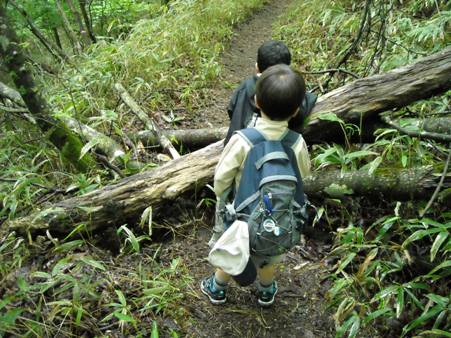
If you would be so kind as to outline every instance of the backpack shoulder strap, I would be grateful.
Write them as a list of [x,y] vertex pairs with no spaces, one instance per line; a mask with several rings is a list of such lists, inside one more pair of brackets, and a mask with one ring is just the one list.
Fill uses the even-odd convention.
[[291,148],[294,148],[296,144],[302,140],[302,138],[301,134],[298,133],[289,129],[288,128],[286,134],[282,137],[281,142],[285,144]]
[[237,133],[252,147],[261,142],[267,141],[266,140],[266,139],[257,129],[253,128],[247,128],[236,132]]

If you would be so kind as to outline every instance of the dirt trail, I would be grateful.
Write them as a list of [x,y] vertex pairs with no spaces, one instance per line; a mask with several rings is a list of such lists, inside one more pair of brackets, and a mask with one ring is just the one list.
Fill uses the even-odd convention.
[[[213,219],[211,215],[203,220],[208,224],[194,226],[183,234],[177,234],[175,241],[166,244],[160,256],[169,259],[181,257],[194,279],[183,305],[186,315],[185,323],[172,323],[189,337],[334,337],[334,327],[331,315],[325,308],[324,294],[330,286],[325,280],[326,270],[319,257],[328,249],[326,243],[314,242],[308,239],[306,243],[287,255],[278,272],[279,291],[274,306],[268,309],[262,309],[256,305],[255,285],[245,288],[239,287],[233,283],[229,287],[227,304],[213,307],[199,289],[199,283],[202,278],[212,273],[212,269],[207,260],[208,250],[207,243],[209,238]],[[198,112],[197,121],[198,127],[228,125],[228,117],[225,109],[233,89],[243,78],[253,74],[257,50],[261,43],[271,38],[271,30],[273,21],[286,10],[290,0],[273,1],[258,12],[247,22],[238,27],[229,49],[223,54],[224,79],[231,84],[232,89],[222,86],[213,90],[211,103]]]
[[272,24],[287,8],[291,1],[289,0],[273,0],[257,12],[246,22],[240,25],[235,31],[234,37],[223,55],[221,63],[223,70],[223,82],[217,88],[213,89],[209,104],[201,109],[198,113],[200,127],[222,126],[226,126],[229,122],[226,110],[227,105],[234,88],[245,78],[255,73],[255,65],[258,47],[264,42],[271,39],[272,35]]

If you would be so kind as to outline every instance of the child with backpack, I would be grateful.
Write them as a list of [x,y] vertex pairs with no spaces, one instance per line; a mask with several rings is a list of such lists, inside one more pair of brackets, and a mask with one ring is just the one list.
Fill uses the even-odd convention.
[[[255,127],[236,132],[225,147],[215,171],[214,190],[220,204],[231,187],[235,191],[233,205],[228,205],[226,226],[230,226],[234,220],[242,220],[248,224],[250,251],[250,263],[256,267],[257,273],[258,305],[267,306],[272,304],[278,289],[274,276],[277,264],[281,262],[285,252],[298,243],[301,227],[305,219],[305,202],[302,183],[302,178],[310,174],[310,160],[306,144],[301,135],[288,129],[288,121],[299,113],[299,108],[305,95],[305,84],[303,78],[288,66],[280,64],[267,68],[257,80],[255,103],[261,111],[261,118],[257,119]],[[213,304],[222,304],[226,302],[227,285],[232,277],[221,268],[217,268],[215,273],[201,281],[201,290]]]
[[[260,112],[254,101],[255,87],[257,80],[261,73],[269,67],[278,64],[290,65],[291,61],[291,54],[288,48],[282,41],[272,40],[263,43],[259,48],[257,52],[257,58],[255,66],[256,70],[255,74],[242,81],[232,95],[227,110],[230,120],[230,125],[225,140],[226,145],[235,131],[248,127],[255,126],[256,119],[260,116]],[[300,113],[289,121],[289,128],[295,131],[300,132],[305,119],[310,113],[314,106],[317,98],[315,94],[307,92],[300,105]]]

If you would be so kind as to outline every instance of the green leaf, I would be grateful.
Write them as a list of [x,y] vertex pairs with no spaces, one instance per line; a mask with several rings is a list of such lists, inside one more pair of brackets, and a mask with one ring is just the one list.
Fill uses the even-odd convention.
[[125,314],[116,311],[113,313],[115,317],[116,317],[120,320],[126,322],[134,322],[135,320],[134,318],[129,315]]
[[55,252],[67,252],[77,247],[81,246],[84,242],[83,240],[73,240],[75,241],[70,241],[57,246],[52,250]]
[[401,286],[398,290],[397,295],[395,309],[396,307],[396,318],[400,318],[401,315],[404,309],[404,290]]
[[401,337],[403,337],[410,331],[416,327],[423,324],[427,323],[427,321],[435,316],[444,309],[438,305],[436,305],[425,313],[416,319],[412,321],[406,326],[404,326],[403,331]]
[[382,315],[386,314],[388,312],[392,313],[392,311],[389,307],[385,307],[385,308],[377,310],[369,314],[365,317],[364,322],[366,324],[381,316]]
[[156,321],[153,321],[152,325],[151,338],[159,338],[159,333],[157,323]]
[[451,333],[447,331],[445,331],[438,329],[431,329],[433,330],[428,330],[424,331],[419,334],[421,336],[425,336],[429,337],[432,335],[436,335],[439,337],[444,337],[451,338]]
[[[5,330],[6,329],[15,325],[15,322],[17,318],[23,311],[23,309],[17,308],[13,308],[15,309],[8,310],[5,315],[0,316],[0,330]],[[1,331],[0,332],[1,335]]]
[[356,313],[350,318],[353,318],[353,322],[351,327],[349,331],[348,338],[355,338],[360,328],[360,318]]
[[444,297],[436,294],[430,293],[425,296],[435,303],[439,305],[443,308],[446,308],[450,301],[450,298],[448,297]]
[[383,160],[381,156],[377,156],[373,161],[368,164],[369,167],[368,172],[370,175],[374,175],[373,174],[377,168],[378,168],[382,161]]
[[337,122],[344,125],[345,123],[343,120],[338,117],[335,113],[329,112],[327,113],[323,113],[318,116],[318,119],[323,120],[335,122]]
[[419,230],[415,232],[411,235],[403,242],[402,247],[404,248],[410,243],[421,239],[425,237],[441,231],[443,230],[439,228],[431,228],[429,229]]
[[401,161],[402,167],[406,168],[404,167],[406,167],[408,158],[406,154],[403,153],[401,157]]
[[106,271],[106,269],[104,265],[98,261],[95,260],[90,257],[81,257],[80,260],[85,263],[93,267],[103,271]]
[[115,290],[115,292],[117,295],[120,302],[123,306],[126,306],[127,302],[126,304],[126,299],[124,295],[121,290]]
[[343,260],[341,260],[341,262],[336,272],[337,274],[341,272],[353,259],[356,255],[356,253],[351,253]]
[[439,270],[444,268],[448,268],[451,267],[451,260],[448,260],[443,262],[437,266],[432,270],[428,273],[428,275],[432,275],[433,274]]
[[447,238],[449,234],[448,233],[447,231],[441,231],[436,237],[432,245],[430,253],[430,261],[432,262],[435,258],[437,253],[440,248],[440,247]]

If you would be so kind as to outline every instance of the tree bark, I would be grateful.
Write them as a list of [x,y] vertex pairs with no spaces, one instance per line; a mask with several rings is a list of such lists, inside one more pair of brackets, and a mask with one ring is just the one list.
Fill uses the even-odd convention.
[[79,0],[79,4],[80,10],[82,14],[86,29],[87,29],[88,33],[89,36],[92,42],[95,43],[97,42],[96,38],[93,32],[92,23],[90,19],[89,18],[86,8],[86,0]]
[[365,121],[381,112],[403,107],[415,101],[428,98],[434,95],[445,92],[451,88],[451,47],[425,58],[413,64],[384,73],[357,80],[330,92],[319,98],[313,110],[307,126],[301,131],[308,144],[336,140],[343,137],[341,129],[337,122],[321,120],[321,115],[332,112],[347,123],[352,123],[365,128]]
[[139,118],[143,122],[145,126],[149,131],[153,132],[158,142],[172,157],[174,159],[180,158],[179,154],[167,137],[162,133],[160,129],[152,120],[141,108],[126,90],[120,83],[116,83],[115,88],[119,94],[121,98]]
[[44,34],[40,31],[26,11],[22,8],[13,0],[9,0],[9,2],[24,18],[27,22],[29,26],[31,31],[36,37],[44,46],[55,58],[60,59],[67,61],[69,60],[68,55],[61,49],[51,41],[46,38]]
[[63,25],[63,28],[66,34],[66,35],[71,43],[75,53],[79,55],[82,51],[82,47],[76,35],[73,30],[62,5],[61,0],[55,0],[56,5],[58,11],[61,16]]
[[[180,143],[188,147],[198,148],[203,147],[223,139],[226,135],[228,128],[226,127],[222,127],[220,128],[192,129],[172,130],[161,130],[162,133],[170,140],[174,143]],[[141,131],[131,136],[132,139],[136,141],[138,140],[148,146],[160,144],[154,132],[145,130],[146,131]]]
[[87,28],[85,28],[80,14],[73,4],[72,0],[66,0],[66,2],[70,9],[79,27],[79,32],[83,42],[85,46],[88,46],[91,42],[89,37],[88,36],[88,32]]
[[94,163],[91,157],[87,154],[80,159],[80,153],[82,146],[80,139],[73,133],[61,122],[51,117],[49,110],[45,101],[38,93],[30,72],[26,69],[25,58],[19,46],[19,42],[15,33],[10,27],[7,19],[5,7],[0,6],[0,36],[2,43],[0,43],[0,54],[3,58],[6,66],[11,74],[16,87],[21,89],[21,96],[31,114],[36,120],[38,126],[49,139],[60,151],[64,158],[74,165],[80,171],[87,171]]
[[[335,114],[346,123],[352,123],[362,127],[362,133],[372,133],[372,126],[379,113],[392,109],[404,107],[418,100],[427,98],[445,92],[451,88],[451,47],[421,60],[413,64],[380,74],[357,80],[330,92],[319,98],[310,116],[309,121],[305,127],[299,130],[308,144],[319,143],[327,141],[343,142],[343,132],[337,122],[322,120],[321,116],[331,112]],[[194,139],[198,140],[197,136],[205,131],[202,129],[198,132],[178,131],[177,136],[184,139],[187,144],[192,134]],[[223,137],[221,128],[211,129],[206,138],[216,142]],[[151,136],[149,132],[142,132],[137,135],[142,140],[148,140],[151,144],[155,144],[155,140]],[[171,135],[176,133],[172,131],[162,131]]]

